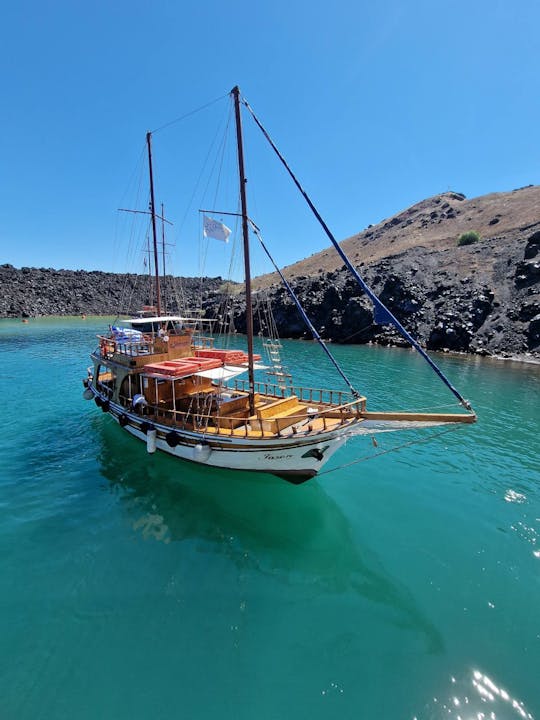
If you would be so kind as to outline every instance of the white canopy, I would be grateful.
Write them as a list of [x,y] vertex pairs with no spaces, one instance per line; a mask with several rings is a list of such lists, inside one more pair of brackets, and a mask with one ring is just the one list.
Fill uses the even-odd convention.
[[212,318],[189,317],[168,315],[166,316],[142,317],[133,318],[122,322],[128,322],[134,325],[152,323],[161,323],[169,321],[178,322],[216,322],[216,319]]
[[[213,380],[224,381],[248,371],[248,363],[244,363],[241,365],[225,365],[222,367],[200,371],[194,374],[201,377],[209,378]],[[267,369],[267,366],[255,363],[254,366],[254,370],[258,370]]]
[[212,369],[204,370],[194,373],[194,375],[217,381],[225,381],[237,376],[247,371],[247,367],[240,367],[225,366]]

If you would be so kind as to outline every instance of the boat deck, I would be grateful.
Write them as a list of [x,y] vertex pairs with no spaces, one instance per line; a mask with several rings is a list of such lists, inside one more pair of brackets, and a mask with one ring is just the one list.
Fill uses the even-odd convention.
[[259,429],[252,428],[249,424],[240,426],[231,430],[220,428],[209,426],[204,431],[209,434],[224,434],[236,437],[267,438],[272,436],[275,437],[290,437],[296,435],[304,436],[311,434],[318,434],[322,432],[328,432],[348,424],[352,424],[360,421],[356,416],[352,416],[345,420],[341,420],[337,418],[315,418],[308,421],[304,421],[300,424],[290,425],[280,430],[273,433]]
[[354,424],[361,420],[361,412],[365,404],[365,399],[361,398],[340,406],[332,405],[319,405],[313,406],[300,402],[297,396],[280,397],[255,395],[255,414],[250,415],[248,405],[249,399],[247,394],[239,395],[217,407],[215,411],[204,411],[204,407],[212,398],[212,391],[196,395],[196,401],[201,404],[199,411],[194,407],[187,411],[173,410],[170,402],[161,401],[157,404],[148,405],[144,410],[144,416],[149,420],[181,430],[197,431],[211,435],[224,435],[230,437],[269,438],[289,437],[296,435],[302,436],[332,431],[338,428]]

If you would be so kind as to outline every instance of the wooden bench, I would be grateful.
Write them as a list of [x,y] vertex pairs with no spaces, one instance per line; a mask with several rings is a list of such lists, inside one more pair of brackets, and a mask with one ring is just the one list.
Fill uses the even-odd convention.
[[[222,403],[219,408],[219,414],[216,418],[216,423],[218,427],[232,429],[244,424],[247,420],[249,416],[249,395],[247,394]],[[261,405],[260,395],[255,393],[254,398],[255,406]]]
[[299,403],[297,396],[293,395],[285,398],[281,398],[266,404],[257,409],[256,414],[256,418],[260,420],[267,419],[286,412],[292,408],[296,407]]
[[258,429],[264,432],[275,434],[306,417],[308,406],[300,403],[297,396],[293,395],[286,398],[281,398],[275,401],[263,405],[256,410],[256,415],[249,418],[249,423],[253,429]]

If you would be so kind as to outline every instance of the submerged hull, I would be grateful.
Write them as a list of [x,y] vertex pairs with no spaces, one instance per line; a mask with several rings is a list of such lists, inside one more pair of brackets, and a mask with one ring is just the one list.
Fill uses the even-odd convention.
[[315,476],[330,458],[347,440],[349,433],[337,430],[322,432],[308,437],[260,438],[214,437],[210,434],[195,432],[152,422],[113,403],[108,403],[107,411],[120,426],[131,435],[146,444],[150,453],[159,450],[177,458],[216,468],[271,473],[298,485]]

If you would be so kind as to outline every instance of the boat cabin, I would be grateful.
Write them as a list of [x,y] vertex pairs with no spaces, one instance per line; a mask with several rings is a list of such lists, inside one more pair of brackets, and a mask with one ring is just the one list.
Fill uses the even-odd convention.
[[184,333],[188,326],[186,322],[189,318],[184,318],[180,316],[164,316],[160,317],[147,317],[133,318],[128,321],[131,330],[144,334],[161,335],[179,335]]

